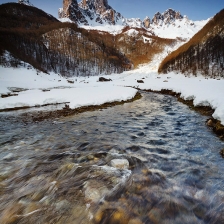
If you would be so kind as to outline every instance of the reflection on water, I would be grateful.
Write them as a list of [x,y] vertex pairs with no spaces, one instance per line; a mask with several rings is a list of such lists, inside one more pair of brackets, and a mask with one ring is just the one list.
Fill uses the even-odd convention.
[[144,92],[142,100],[100,111],[90,112],[70,117],[33,124],[22,124],[19,113],[1,113],[0,118],[0,217],[1,223],[53,223],[69,223],[130,224],[153,223],[157,224],[202,223],[224,223],[224,163],[218,152],[224,147],[222,142],[211,133],[204,124],[205,118],[194,112],[189,110],[186,106],[179,103],[173,97]]

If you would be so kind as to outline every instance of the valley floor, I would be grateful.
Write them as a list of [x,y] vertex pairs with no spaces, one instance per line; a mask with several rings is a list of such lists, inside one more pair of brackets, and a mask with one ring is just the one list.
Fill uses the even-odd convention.
[[193,100],[194,106],[209,106],[215,110],[213,117],[218,120],[224,125],[224,80],[206,79],[199,75],[196,77],[186,77],[182,74],[178,74],[172,73],[163,75],[159,75],[156,71],[157,66],[154,61],[150,64],[144,65],[135,70],[130,71],[119,74],[115,74],[105,77],[113,80],[110,82],[99,82],[99,77],[75,77],[67,79],[55,74],[44,74],[33,69],[21,68],[16,69],[0,67],[0,94],[6,98],[0,98],[0,111],[15,108],[40,106],[52,104],[68,104],[72,109],[84,106],[89,106],[98,105],[109,102],[130,100],[137,94],[137,89],[159,91],[163,89],[171,90],[177,93],[181,93],[180,97],[186,100]]

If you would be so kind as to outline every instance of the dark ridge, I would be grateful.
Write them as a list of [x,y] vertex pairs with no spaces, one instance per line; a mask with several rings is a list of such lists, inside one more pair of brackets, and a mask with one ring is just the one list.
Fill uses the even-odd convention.
[[0,5],[0,18],[1,16],[0,25],[1,29],[5,28],[6,29],[18,28],[19,27],[27,30],[36,29],[37,29],[44,25],[51,23],[59,22],[56,18],[49,14],[48,14],[42,10],[32,6],[28,6],[23,4],[13,3],[8,3]]

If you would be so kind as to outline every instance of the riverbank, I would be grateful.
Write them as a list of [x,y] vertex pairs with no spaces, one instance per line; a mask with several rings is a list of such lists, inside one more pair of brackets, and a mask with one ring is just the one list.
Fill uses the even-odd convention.
[[24,123],[31,122],[40,122],[46,120],[53,119],[57,119],[57,118],[70,116],[86,112],[101,110],[111,107],[124,104],[126,103],[130,103],[135,101],[141,99],[142,96],[141,95],[138,91],[135,96],[132,98],[128,100],[116,101],[112,102],[104,103],[100,105],[83,106],[78,108],[73,109],[67,106],[66,108],[66,106],[62,109],[55,110],[49,111],[48,110],[44,111],[39,111],[27,112],[22,114],[22,119]]

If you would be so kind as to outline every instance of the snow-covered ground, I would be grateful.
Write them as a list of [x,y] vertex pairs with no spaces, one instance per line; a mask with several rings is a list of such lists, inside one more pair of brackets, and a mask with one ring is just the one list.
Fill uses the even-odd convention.
[[88,30],[96,30],[100,31],[109,32],[111,34],[116,35],[122,32],[122,29],[125,27],[122,25],[113,25],[105,24],[103,25],[97,24],[95,25],[88,26],[86,25],[80,25],[80,27],[85,29]]
[[164,22],[161,26],[159,25],[152,25],[152,31],[154,32],[156,36],[158,36],[162,38],[169,38],[174,39],[178,37],[183,38],[188,40],[192,37],[200,30],[201,30],[210,19],[210,18],[206,20],[196,21],[189,20],[187,17],[185,17],[181,20],[176,20],[175,23],[171,24],[164,24]]
[[[0,110],[21,107],[29,107],[40,106],[48,104],[64,103],[68,103],[71,108],[77,108],[82,106],[97,105],[109,102],[128,100],[134,97],[137,92],[137,90],[116,85],[112,82],[106,82],[104,83],[98,82],[99,77],[93,77],[87,78],[81,77],[69,79],[66,79],[56,74],[51,73],[50,75],[39,72],[39,75],[35,69],[18,68],[18,69],[0,67],[0,94],[7,94],[14,90],[21,88],[25,91],[17,92],[18,96],[12,96],[4,98],[0,98]],[[75,82],[69,84],[68,80]]]
[[[110,82],[98,82],[99,77],[76,77],[68,79],[75,82],[73,83],[68,83],[68,80],[56,74],[50,74],[38,73],[33,69],[20,68],[16,69],[0,67],[0,94],[4,94],[9,93],[12,87],[29,89],[18,93],[18,96],[13,96],[5,98],[0,98],[0,110],[2,109],[20,107],[60,103],[69,103],[71,108],[76,108],[81,106],[96,105],[102,104],[108,102],[127,100],[133,98],[137,92],[134,88],[155,90],[168,89],[180,93],[183,99],[194,99],[194,105],[210,106],[215,110],[213,117],[220,120],[224,126],[224,80],[205,79],[199,73],[197,77],[186,77],[182,74],[178,74],[172,73],[164,75],[159,75],[156,71],[158,65],[161,57],[165,55],[157,55],[152,63],[142,66],[135,70],[109,76],[114,81]],[[137,80],[143,80],[145,83],[138,83]],[[47,89],[51,91],[42,92]]]

